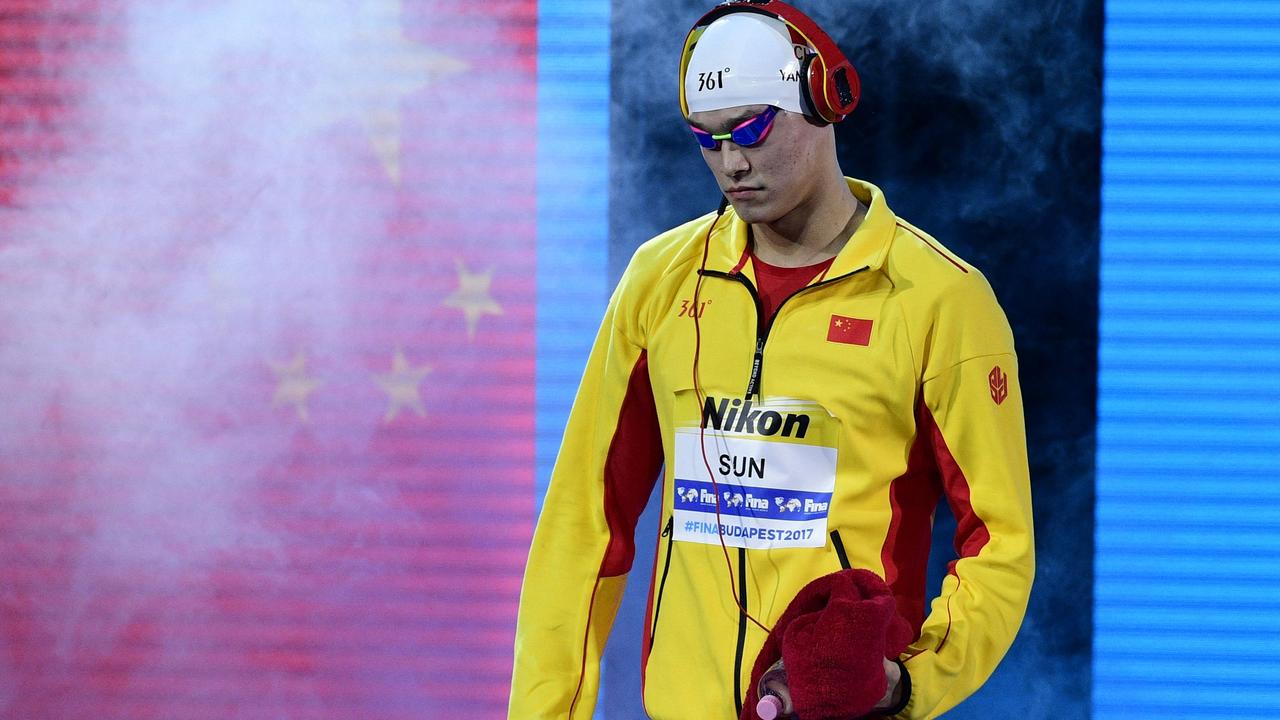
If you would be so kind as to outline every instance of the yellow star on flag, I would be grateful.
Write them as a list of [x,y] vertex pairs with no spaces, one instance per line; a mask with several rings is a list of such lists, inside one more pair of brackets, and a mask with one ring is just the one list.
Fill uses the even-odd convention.
[[384,417],[384,422],[390,422],[397,416],[401,407],[409,407],[421,418],[426,415],[419,392],[419,386],[424,376],[432,371],[429,366],[412,367],[399,347],[393,358],[391,372],[375,375],[375,380],[387,394],[389,399],[388,411]]
[[305,353],[297,352],[291,361],[284,363],[268,362],[279,378],[272,402],[272,407],[290,404],[294,406],[299,419],[303,422],[309,422],[307,402],[309,395],[323,383],[307,376]]
[[463,72],[469,66],[464,61],[431,51],[407,38],[402,30],[402,0],[372,0],[354,5],[358,14],[351,18],[351,45],[340,57],[319,59],[316,71],[319,79],[314,91],[320,108],[312,119],[322,126],[354,118],[361,122],[382,165],[393,182],[399,184],[401,178],[402,100],[442,77]]
[[477,273],[470,273],[461,261],[456,261],[457,268],[459,288],[444,300],[443,305],[461,310],[464,314],[467,322],[468,338],[473,341],[479,317],[487,314],[498,315],[503,314],[503,309],[489,293],[492,280],[492,269]]

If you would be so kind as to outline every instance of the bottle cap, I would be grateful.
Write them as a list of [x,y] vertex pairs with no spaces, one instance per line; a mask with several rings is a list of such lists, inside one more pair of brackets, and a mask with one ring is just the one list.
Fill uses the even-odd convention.
[[774,695],[764,695],[758,702],[756,708],[757,715],[763,720],[775,720],[781,713],[784,705],[781,699]]

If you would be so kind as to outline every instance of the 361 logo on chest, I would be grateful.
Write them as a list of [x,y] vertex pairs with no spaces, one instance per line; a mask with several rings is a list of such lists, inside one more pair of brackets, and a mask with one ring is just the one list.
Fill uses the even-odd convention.
[[696,317],[701,318],[705,313],[707,306],[713,300],[706,300],[702,301],[697,304],[696,313],[691,299],[681,300],[680,309],[678,313],[678,317]]

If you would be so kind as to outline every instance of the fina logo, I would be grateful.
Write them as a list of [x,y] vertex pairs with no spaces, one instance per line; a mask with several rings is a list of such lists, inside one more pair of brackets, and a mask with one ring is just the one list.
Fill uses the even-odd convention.
[[790,413],[783,414],[774,410],[762,410],[754,408],[751,400],[743,401],[739,399],[718,399],[707,396],[702,413],[702,428],[711,427],[717,430],[768,436],[778,435],[786,437],[804,438],[811,420],[806,414]]
[[706,489],[689,486],[677,486],[676,491],[678,497],[686,504],[697,503],[704,505],[714,505],[716,501],[715,494]]

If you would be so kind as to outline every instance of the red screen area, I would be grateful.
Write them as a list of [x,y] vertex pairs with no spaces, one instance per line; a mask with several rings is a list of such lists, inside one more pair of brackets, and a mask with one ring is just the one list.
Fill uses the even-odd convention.
[[502,717],[506,707],[517,598],[533,521],[536,69],[536,1],[377,0],[296,3],[0,0],[0,596],[0,716],[16,718],[361,718]]

